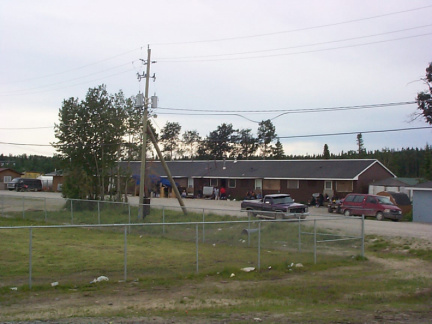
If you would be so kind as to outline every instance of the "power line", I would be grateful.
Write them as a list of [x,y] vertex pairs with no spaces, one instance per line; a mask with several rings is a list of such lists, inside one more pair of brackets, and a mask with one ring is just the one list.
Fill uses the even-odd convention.
[[138,50],[137,48],[132,50],[108,57],[104,59],[95,62],[80,66],[67,70],[38,77],[30,78],[22,80],[14,81],[9,81],[0,83],[1,84],[11,84],[30,81],[38,80],[51,77],[60,75],[84,69],[94,65],[96,65],[113,59],[133,52]]
[[21,146],[30,146],[47,147],[52,147],[52,145],[42,144],[36,144],[20,143],[3,142],[0,142],[0,144],[10,145]]
[[354,44],[343,46],[329,48],[312,50],[306,51],[286,53],[263,55],[251,56],[245,57],[210,59],[201,59],[179,60],[163,60],[158,58],[159,61],[166,62],[174,63],[195,62],[223,61],[236,60],[243,60],[263,58],[296,55],[303,54],[321,52],[349,48],[359,47],[369,45],[384,43],[402,40],[415,38],[427,36],[431,35],[432,33],[425,33],[421,34],[403,37],[385,40],[370,42],[359,44]]
[[[89,80],[77,83],[59,87],[55,88],[47,89],[38,91],[36,90],[28,92],[23,91],[25,92],[17,93],[19,92],[13,93],[0,93],[0,96],[7,96],[26,95],[30,95],[40,93],[44,93],[73,87],[85,84],[96,82],[100,82],[101,79],[105,79],[113,77],[127,73],[129,73],[135,69],[131,68],[117,73],[106,75],[98,79]],[[57,85],[58,83],[50,85],[49,86]],[[38,87],[41,88],[45,88],[43,87]]]
[[352,135],[362,133],[360,134],[377,133],[391,132],[404,131],[418,130],[425,129],[431,129],[432,131],[432,127],[425,126],[425,127],[406,128],[379,130],[364,131],[350,132],[331,133],[323,134],[299,135],[287,136],[278,136],[278,138],[288,139],[295,138],[303,138],[318,137],[333,136],[348,135]]
[[432,5],[427,5],[429,6],[420,7],[401,11],[393,12],[385,14],[362,18],[349,20],[341,22],[320,25],[289,30],[285,31],[280,31],[276,32],[266,33],[244,36],[240,36],[224,38],[214,39],[209,40],[187,41],[180,42],[162,43],[154,43],[150,45],[173,45],[192,44],[210,42],[217,42],[244,39],[262,37],[291,33],[322,28],[330,27],[352,23],[380,18],[410,12],[426,9],[432,7]]
[[[189,44],[211,42],[218,42],[252,38],[269,36],[281,34],[285,34],[298,32],[329,27],[347,24],[380,18],[395,15],[427,9],[432,7],[432,5],[425,6],[401,11],[392,12],[385,14],[349,20],[341,22],[320,25],[289,30],[243,36],[205,40],[192,41],[159,43],[155,43],[151,45],[172,45]],[[59,72],[37,77],[14,81],[9,80],[0,84],[11,84],[36,80],[47,78],[60,75],[87,68],[116,58],[122,56],[132,53],[138,50],[142,50],[143,46],[130,50],[87,64]],[[310,45],[303,45],[306,46],[313,46],[314,44]],[[235,54],[224,54],[227,55],[237,55]],[[277,51],[282,49],[273,49]],[[413,27],[417,29],[421,27]],[[370,37],[369,35],[364,37]]]
[[14,128],[0,128],[0,130],[26,130],[43,129],[51,129],[55,127],[53,126],[45,126],[47,127],[41,126],[43,127],[30,127]]
[[348,38],[331,41],[321,42],[309,44],[279,48],[269,49],[254,51],[250,51],[222,54],[204,55],[196,56],[176,57],[170,58],[158,58],[159,61],[170,60],[186,59],[201,58],[209,58],[214,57],[229,56],[251,54],[278,51],[308,47],[342,42],[361,39],[380,36],[397,33],[428,27],[432,27],[432,23],[427,25],[425,25],[392,31],[381,33],[362,36]]
[[[417,130],[432,129],[432,127],[428,126],[423,126],[425,127],[403,128],[394,129],[378,130],[361,131],[351,132],[328,133],[318,134],[301,135],[283,136],[277,136],[278,139],[285,139],[300,138],[323,137],[332,136],[355,135],[361,133],[361,134],[378,133],[394,132],[403,131],[410,131]],[[0,144],[10,145],[23,146],[33,146],[52,147],[52,145],[36,144],[16,143],[4,142],[0,142]],[[114,144],[118,146],[118,143]]]
[[[294,113],[302,113],[319,112],[326,111],[349,110],[373,108],[387,107],[407,105],[415,104],[417,101],[404,101],[406,102],[384,103],[364,105],[345,106],[327,107],[310,108],[302,109],[273,109],[251,110],[231,110],[233,109],[225,110],[218,109],[216,110],[202,109],[176,108],[162,107],[154,108],[154,110],[169,110],[187,112],[206,112],[210,115],[217,115],[220,113],[263,113],[275,112]],[[163,113],[158,113],[159,114],[165,114]]]

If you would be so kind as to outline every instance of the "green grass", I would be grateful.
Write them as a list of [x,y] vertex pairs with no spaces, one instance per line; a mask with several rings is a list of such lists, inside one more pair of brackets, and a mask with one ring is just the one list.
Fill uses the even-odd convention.
[[[251,234],[250,238],[241,233],[249,224],[214,224],[198,225],[199,273],[196,272],[196,225],[138,226],[127,227],[127,279],[124,283],[124,228],[32,228],[32,290],[28,286],[29,229],[0,229],[0,304],[11,320],[31,319],[31,310],[26,311],[26,303],[38,301],[62,299],[80,300],[84,297],[93,302],[112,295],[114,300],[126,296],[153,298],[167,298],[171,303],[148,309],[145,304],[127,304],[123,308],[104,309],[102,315],[95,307],[75,307],[74,316],[96,316],[126,318],[137,316],[159,316],[166,319],[191,317],[219,321],[233,320],[239,323],[251,323],[256,316],[270,323],[283,323],[287,317],[293,322],[329,323],[338,322],[373,322],[374,318],[366,317],[384,310],[390,314],[404,313],[408,316],[429,316],[432,302],[432,278],[418,274],[407,265],[413,260],[431,269],[431,250],[414,248],[411,242],[397,242],[377,236],[366,237],[366,258],[359,257],[359,242],[335,242],[319,245],[318,264],[313,264],[312,236],[303,233],[313,230],[306,225],[302,226],[302,252],[298,252],[298,223],[261,223],[260,270],[247,273],[239,270],[244,267],[258,267],[258,233]],[[0,218],[0,226],[31,226],[46,225],[45,217],[24,218],[17,212],[17,218]],[[164,210],[165,222],[174,221],[195,222],[203,215],[190,213],[186,216],[171,210]],[[114,208],[104,212],[104,220],[119,221],[119,211]],[[155,209],[144,221],[149,224],[161,221],[161,211]],[[76,219],[82,221],[95,218],[90,210],[76,211]],[[205,215],[207,221],[233,220],[229,216]],[[91,280],[101,275],[109,276],[110,282],[90,284]],[[23,308],[17,313],[7,307],[21,304]],[[337,234],[320,230],[329,238],[337,238]],[[59,286],[51,287],[50,283],[58,280]],[[48,311],[41,319],[52,318]],[[257,228],[257,223],[251,223],[251,228]],[[11,291],[10,287],[17,287],[18,291]],[[390,266],[383,266],[383,262],[389,262]],[[304,267],[294,267],[299,262]]]

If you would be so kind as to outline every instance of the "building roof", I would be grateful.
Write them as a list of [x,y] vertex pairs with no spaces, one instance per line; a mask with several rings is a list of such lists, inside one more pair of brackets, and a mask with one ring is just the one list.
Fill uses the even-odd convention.
[[[352,159],[348,160],[342,160],[236,160],[223,160],[205,161],[201,160],[189,161],[168,161],[167,163],[171,173],[174,178],[186,177],[191,178],[215,178],[254,179],[258,178],[269,179],[320,180],[357,180],[360,175],[375,164],[381,165],[391,176],[396,176],[377,160],[371,159],[356,160]],[[147,161],[146,166],[147,172],[151,175],[155,175],[166,176],[160,161]],[[140,162],[120,162],[122,167],[126,169],[129,163],[131,173],[135,176],[140,174]]]
[[392,177],[390,178],[389,178],[374,182],[372,185],[377,186],[400,187],[402,187],[413,186],[419,183],[420,180],[416,178],[396,178]]
[[421,183],[407,189],[417,190],[426,191],[432,191],[432,181],[428,181],[428,182]]
[[3,172],[9,170],[18,174],[23,174],[19,172],[14,170],[15,169],[7,168],[0,168],[0,172]]

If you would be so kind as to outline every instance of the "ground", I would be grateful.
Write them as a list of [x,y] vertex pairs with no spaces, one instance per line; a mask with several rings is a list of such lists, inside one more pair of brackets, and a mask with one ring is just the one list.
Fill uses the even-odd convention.
[[[0,323],[156,323],[271,323],[320,323],[320,319],[307,319],[301,311],[289,313],[284,316],[263,311],[250,312],[246,314],[233,312],[226,313],[198,312],[202,304],[220,306],[228,310],[239,301],[228,294],[223,296],[211,292],[218,291],[244,290],[246,285],[258,285],[264,283],[230,280],[186,281],[176,286],[163,287],[158,285],[144,289],[137,280],[124,283],[108,283],[100,289],[85,291],[71,289],[52,294],[44,291],[27,292],[25,295],[11,303],[0,304]],[[369,311],[362,309],[328,309],[321,317],[337,318],[336,323],[396,323],[419,324],[432,322],[432,304],[428,311],[419,311],[415,310],[396,312],[390,308],[384,307]],[[432,249],[432,224],[425,224],[382,222],[367,220],[365,226],[366,235],[382,235],[391,240],[396,246],[407,245],[411,248],[420,248]],[[368,255],[369,261],[379,265],[383,270],[392,272],[401,280],[408,279],[415,275],[430,280],[432,276],[432,263],[419,259],[411,259],[407,263],[403,258],[397,259],[376,258]],[[216,208],[238,210],[239,202],[196,200],[187,200],[185,205],[191,208]],[[176,205],[176,199],[153,199],[152,204]],[[328,215],[326,208],[310,208],[311,218],[315,215]],[[417,294],[432,295],[430,286],[417,288]],[[286,284],[286,280],[301,280],[301,279],[283,278],[273,278],[272,283]],[[345,268],[331,269],[331,275],[343,275]],[[19,322],[10,321],[18,314],[25,314]],[[175,310],[172,316],[168,315],[170,310]],[[159,316],[161,309],[165,316]]]

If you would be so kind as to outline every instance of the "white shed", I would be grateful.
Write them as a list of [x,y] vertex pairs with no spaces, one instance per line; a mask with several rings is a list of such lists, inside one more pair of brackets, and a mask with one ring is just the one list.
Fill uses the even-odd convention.
[[432,181],[422,183],[415,186],[406,189],[412,190],[413,194],[413,222],[421,222],[432,223]]

